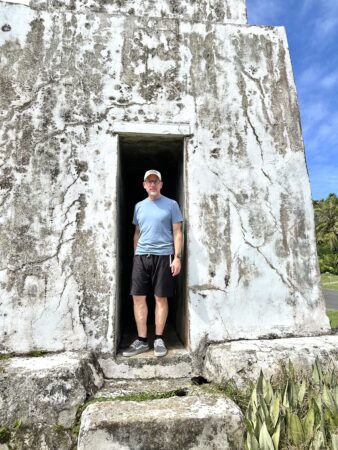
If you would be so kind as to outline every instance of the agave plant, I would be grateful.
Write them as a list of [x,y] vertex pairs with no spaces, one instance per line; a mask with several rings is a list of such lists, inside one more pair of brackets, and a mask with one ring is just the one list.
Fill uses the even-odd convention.
[[252,392],[245,416],[247,431],[245,449],[251,450],[305,449],[314,450],[328,449],[338,450],[338,386],[335,371],[324,373],[317,359],[312,367],[311,377],[297,377],[293,366],[290,361],[283,384],[273,388],[271,381],[266,379],[262,371]]

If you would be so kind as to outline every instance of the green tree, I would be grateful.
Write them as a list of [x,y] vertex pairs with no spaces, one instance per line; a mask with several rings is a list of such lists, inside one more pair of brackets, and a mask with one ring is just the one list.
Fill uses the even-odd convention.
[[314,201],[315,220],[317,244],[320,268],[321,272],[328,272],[338,274],[338,198],[336,194],[329,194],[329,196],[325,199]]
[[338,199],[337,195],[332,193],[324,200],[314,201],[315,218],[316,228],[317,242],[328,246],[330,250],[334,252],[338,251]]

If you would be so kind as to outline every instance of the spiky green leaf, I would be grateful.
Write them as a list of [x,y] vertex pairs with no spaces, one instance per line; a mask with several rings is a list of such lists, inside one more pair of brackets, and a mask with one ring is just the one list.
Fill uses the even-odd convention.
[[335,417],[331,410],[327,408],[325,408],[323,412],[324,416],[324,418],[325,428],[332,432],[334,432],[336,428]]
[[255,405],[254,405],[250,402],[247,408],[247,410],[245,416],[250,420],[253,422],[257,421],[256,420],[257,409]]
[[258,404],[257,395],[257,390],[255,386],[254,389],[253,388],[250,400],[250,403],[257,408]]
[[317,431],[317,432],[312,443],[310,448],[314,450],[321,450],[324,446],[324,437],[322,432],[321,431]]
[[294,381],[290,381],[289,386],[289,390],[288,394],[289,402],[292,408],[296,408],[298,400],[298,388],[297,384]]
[[261,422],[261,423],[265,422],[265,417],[266,417],[261,403],[260,403],[257,410],[257,415],[259,418]]
[[303,427],[299,417],[296,415],[292,413],[288,415],[288,437],[290,442],[296,445],[300,445],[304,443],[305,439]]
[[322,394],[322,399],[324,404],[330,409],[333,407],[334,401],[333,403],[333,398],[327,386],[324,383]]
[[305,380],[303,380],[300,385],[298,393],[298,403],[301,404],[303,402],[307,388],[307,384]]
[[303,427],[305,439],[308,440],[312,439],[315,429],[314,430],[315,417],[315,413],[313,408],[310,408],[307,412],[303,421]]
[[293,365],[290,359],[288,362],[288,373],[289,377],[293,380],[295,379],[295,370]]
[[262,409],[264,416],[265,421],[268,428],[269,429],[271,425],[271,422],[270,413],[265,401],[264,398],[261,398],[260,405]]
[[249,434],[250,433],[254,433],[255,427],[255,426],[251,420],[250,420],[246,417],[244,417],[244,423]]
[[283,390],[283,399],[282,403],[287,409],[290,405],[289,406],[288,394],[288,388],[289,384],[288,381],[287,381]]
[[275,428],[279,417],[280,411],[280,401],[278,396],[274,395],[273,394],[272,400],[270,406],[270,416],[273,428],[274,426]]
[[261,369],[260,374],[256,385],[257,397],[265,395],[264,394],[264,376],[262,371]]
[[261,429],[259,437],[259,442],[260,450],[275,450],[273,442],[271,437],[269,433],[265,422],[264,422]]
[[261,418],[259,414],[257,414],[256,424],[255,429],[255,435],[258,439],[263,423],[263,420]]
[[273,390],[271,384],[272,383],[268,380],[265,380],[264,387],[264,399],[267,405],[270,405],[273,395]]
[[331,434],[331,440],[332,450],[338,450],[338,434]]
[[280,431],[281,427],[280,426],[280,422],[278,422],[278,424],[272,436],[272,439],[275,450],[278,450],[279,448],[280,435]]
[[337,386],[333,389],[332,393],[334,401],[336,406],[338,407],[338,386]]
[[254,434],[252,433],[248,433],[247,436],[246,444],[246,448],[249,450],[259,450],[259,444]]
[[314,382],[314,383],[318,385],[322,383],[323,377],[323,375],[320,363],[317,357],[313,366],[312,374],[312,378]]

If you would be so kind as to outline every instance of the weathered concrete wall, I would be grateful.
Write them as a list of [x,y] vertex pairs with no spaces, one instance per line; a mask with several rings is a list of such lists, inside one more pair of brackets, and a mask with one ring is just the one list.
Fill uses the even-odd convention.
[[[2,33],[1,103],[3,107],[1,135],[2,148],[1,269],[1,323],[2,348],[18,351],[26,351],[33,347],[54,350],[88,348],[107,349],[112,341],[111,318],[111,297],[114,289],[115,271],[114,249],[115,225],[112,214],[115,191],[116,154],[111,150],[114,138],[106,132],[105,117],[109,109],[101,100],[107,54],[97,57],[102,49],[101,44],[100,22],[93,21],[90,33],[86,28],[86,19],[84,15],[37,13],[24,6],[1,5],[1,25],[8,23],[12,30]],[[108,27],[108,20],[102,16],[102,25]]]
[[44,11],[53,11],[57,10],[61,11],[82,12],[94,12],[107,14],[150,17],[190,20],[194,22],[213,22],[245,24],[247,20],[246,15],[246,0],[240,0],[163,0],[159,1],[153,0],[92,0],[89,2],[85,0],[8,0],[12,3],[24,4],[32,9]]
[[[112,133],[117,123],[140,128],[144,124],[189,124],[192,135],[187,144],[185,159],[189,335],[192,350],[207,342],[272,335],[283,336],[290,334],[309,335],[323,332],[329,328],[319,285],[311,197],[300,128],[296,95],[284,28],[245,26],[245,2],[229,2],[229,15],[244,25],[218,23],[227,20],[204,14],[200,24],[193,21],[192,8],[202,8],[203,1],[190,8],[183,2],[182,18],[138,17],[128,12],[117,14],[116,3],[108,1],[92,9],[82,2],[65,2],[56,7],[50,2],[40,2],[31,7],[0,2],[1,88],[1,201],[0,245],[1,351],[25,351],[35,348],[53,350],[90,348],[105,352],[114,349],[116,274],[116,240],[115,217],[117,158],[116,153],[117,137]],[[169,11],[173,2],[157,3],[157,11]],[[155,8],[155,3],[149,2],[147,8]]]

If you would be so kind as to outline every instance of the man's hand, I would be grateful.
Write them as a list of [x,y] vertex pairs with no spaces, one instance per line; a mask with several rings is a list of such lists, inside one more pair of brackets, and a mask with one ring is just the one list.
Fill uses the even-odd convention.
[[181,263],[180,258],[176,256],[180,254],[182,246],[183,236],[181,228],[181,222],[178,222],[173,224],[173,228],[174,246],[175,253],[174,254],[176,255],[171,265],[171,269],[172,273],[173,276],[177,276],[180,272],[181,268]]
[[177,276],[180,272],[181,268],[181,262],[179,258],[175,257],[172,262],[171,267],[172,274],[173,276]]

